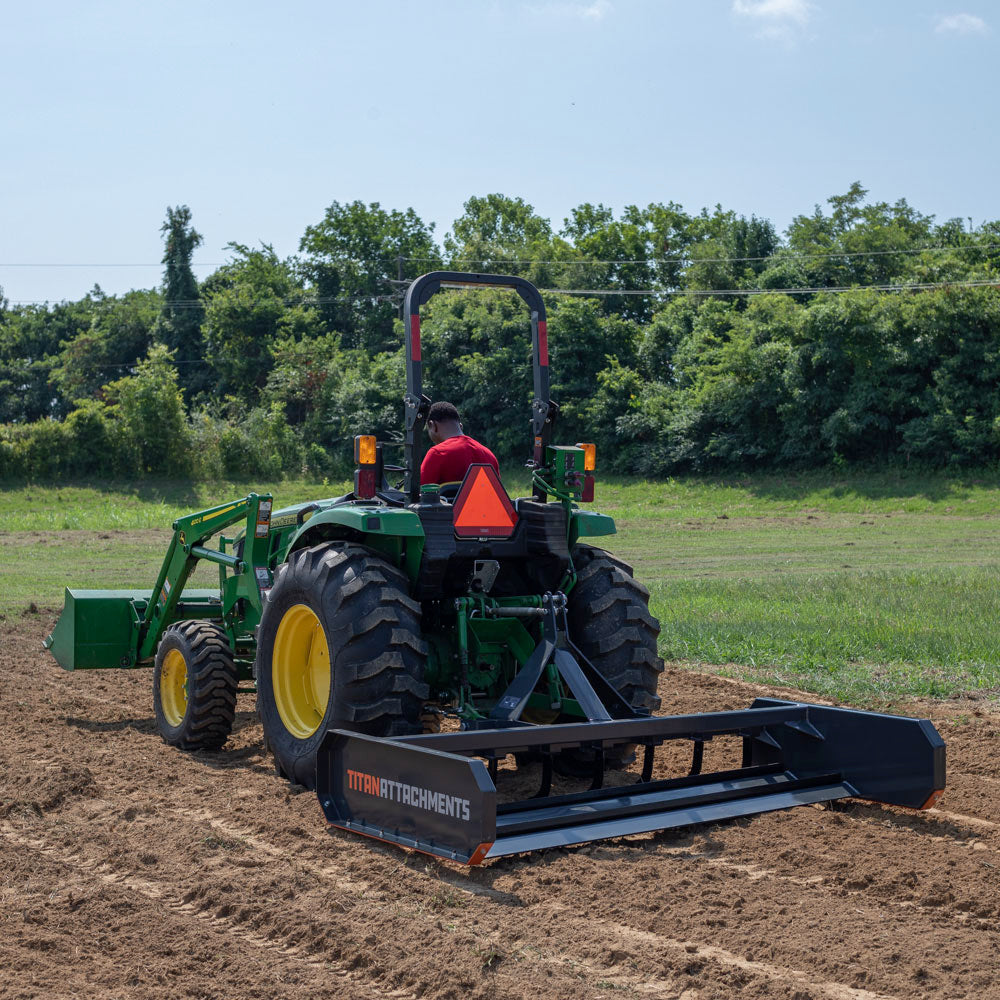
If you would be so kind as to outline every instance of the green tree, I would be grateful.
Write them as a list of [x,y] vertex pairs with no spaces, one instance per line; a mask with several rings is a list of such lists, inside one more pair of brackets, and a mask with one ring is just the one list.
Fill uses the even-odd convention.
[[339,335],[323,333],[314,335],[288,336],[276,341],[273,347],[273,364],[263,394],[266,404],[281,404],[293,426],[307,424],[313,440],[317,440],[316,423],[322,424],[326,398],[326,383],[331,379],[337,379],[343,367]]
[[[645,215],[634,206],[627,206],[620,220],[615,220],[612,210],[601,204],[584,203],[571,211],[570,217],[564,220],[562,235],[571,242],[581,262],[563,267],[567,287],[603,289],[640,290],[652,287],[655,279],[654,252]],[[600,298],[601,309],[606,313],[616,313],[631,319],[647,321],[652,311],[652,299],[645,296],[609,296]]]
[[62,343],[73,339],[89,327],[93,302],[89,295],[78,302],[65,302],[54,305],[35,305],[15,307],[7,310],[0,321],[0,422],[29,422],[44,418],[63,418],[72,408],[71,400],[61,394],[51,381]]
[[161,316],[155,331],[157,339],[171,352],[181,370],[180,385],[192,396],[209,384],[204,364],[204,345],[202,333],[204,310],[195,276],[191,264],[194,251],[202,242],[202,237],[192,226],[190,209],[185,205],[167,209],[167,217],[160,230],[165,238],[163,300]]
[[434,224],[425,225],[412,209],[387,211],[377,202],[366,205],[359,200],[345,205],[335,201],[327,210],[321,223],[307,228],[300,242],[303,255],[302,271],[315,288],[327,332],[341,333],[345,347],[362,347],[373,353],[395,349],[400,345],[392,323],[398,311],[402,290],[394,283],[401,275],[406,279],[440,267],[440,255],[433,239]]
[[[885,202],[866,204],[867,190],[856,180],[844,194],[830,197],[827,201],[832,209],[827,216],[818,205],[811,216],[795,216],[787,232],[787,255],[778,255],[775,262],[798,287],[826,287],[883,284],[906,279],[915,251],[931,244],[933,236],[933,217],[916,212],[903,198],[891,205]],[[761,279],[766,287],[793,287],[797,286],[766,272]],[[794,261],[795,267],[788,271],[787,265]]]
[[292,327],[308,321],[301,313],[313,313],[314,309],[302,305],[303,289],[294,272],[293,263],[279,260],[270,244],[255,250],[241,244],[231,243],[227,246],[234,258],[206,279],[201,289],[205,307],[204,336],[214,395],[234,395],[249,406],[254,406],[271,370],[274,344]]
[[444,239],[445,254],[453,270],[521,275],[540,286],[550,287],[562,280],[574,280],[572,274],[566,279],[559,277],[567,273],[557,262],[572,260],[579,256],[565,240],[553,236],[550,221],[536,214],[532,206],[519,197],[511,198],[497,192],[482,197],[473,196],[464,203],[463,212]]
[[59,389],[64,399],[73,401],[98,397],[105,383],[120,377],[148,351],[162,306],[162,296],[157,290],[133,290],[120,297],[106,295],[96,286],[88,295],[92,306],[89,312],[89,325],[61,343],[58,358],[52,368],[52,381]]
[[717,206],[712,214],[704,211],[692,221],[692,230],[699,236],[688,248],[689,263],[685,275],[684,286],[694,289],[739,289],[757,287],[760,274],[765,271],[770,258],[778,248],[779,242],[775,229],[769,221],[752,216],[748,219]]
[[[552,396],[560,405],[556,436],[563,441],[589,440],[593,432],[589,404],[599,387],[599,376],[613,356],[622,366],[636,367],[637,347],[643,335],[639,324],[620,315],[603,315],[601,304],[593,299],[565,298],[555,302],[549,316],[549,349],[552,378]],[[524,415],[518,414],[518,424],[523,423]]]

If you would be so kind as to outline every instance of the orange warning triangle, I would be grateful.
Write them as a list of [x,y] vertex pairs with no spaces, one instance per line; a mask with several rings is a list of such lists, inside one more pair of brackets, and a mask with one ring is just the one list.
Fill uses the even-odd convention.
[[491,536],[508,537],[512,532],[517,520],[517,515],[494,469],[487,465],[472,465],[455,500],[453,519],[456,534],[460,536],[473,537]]

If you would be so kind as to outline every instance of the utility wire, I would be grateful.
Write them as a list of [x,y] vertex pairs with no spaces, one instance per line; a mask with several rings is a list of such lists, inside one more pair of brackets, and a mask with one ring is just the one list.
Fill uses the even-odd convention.
[[886,291],[929,290],[943,288],[1000,287],[1000,277],[993,279],[963,281],[846,286],[782,288],[726,289],[673,289],[669,290],[651,289],[616,290],[596,289],[540,289],[547,294],[593,296],[682,296],[687,295],[700,297],[721,296],[753,296],[775,294],[802,294],[843,293],[867,290]]
[[[796,260],[804,259],[851,258],[875,257],[897,254],[916,254],[936,252],[985,250],[1000,249],[1000,244],[943,246],[889,250],[844,252],[837,251],[809,254],[783,254],[780,249],[773,254],[763,256],[743,257],[699,258],[688,255],[676,257],[653,257],[637,259],[618,259],[598,260],[588,259],[540,260],[507,258],[493,259],[457,259],[452,264],[535,264],[587,266],[601,264],[640,264],[657,265],[683,263],[724,263]],[[414,262],[435,262],[438,258],[420,257],[404,257],[403,260]]]
[[[127,304],[110,295],[107,300],[92,300],[88,303],[83,299],[51,303],[47,300],[9,300],[10,305],[46,305],[70,307],[112,308],[117,304]],[[188,299],[186,300],[162,300],[157,307],[158,311],[165,309],[206,308],[212,299]],[[333,304],[344,301],[334,296],[321,296],[309,298],[287,298],[279,300],[283,305],[289,306],[304,305],[308,306]],[[402,294],[381,294],[383,295],[362,296],[366,301],[379,303],[384,302],[402,302]],[[252,300],[248,302],[239,302],[237,306],[255,305],[267,300]]]
[[[86,263],[58,262],[56,263],[0,263],[0,267],[9,268],[81,268],[85,267],[100,268],[161,268],[165,266],[163,262],[153,264],[135,263]],[[196,268],[225,266],[231,262],[192,262],[190,266]]]
[[[1000,249],[1000,244],[974,244],[866,251],[833,251],[805,254],[785,254],[780,249],[773,254],[760,256],[699,258],[687,254],[676,257],[652,257],[629,259],[521,259],[515,258],[463,259],[451,260],[451,264],[540,264],[586,266],[601,264],[645,264],[656,265],[682,263],[722,263],[757,262],[776,259],[780,261],[785,260],[875,257],[893,255],[916,255],[924,253],[987,251]],[[30,263],[0,263],[0,268],[162,268],[164,263],[82,263],[78,262]],[[431,263],[442,263],[442,257],[404,257],[395,258],[410,262]],[[372,262],[338,257],[333,263],[349,264],[368,268]],[[219,262],[197,262],[190,265],[197,268],[230,266],[232,261]]]
[[[945,288],[1000,287],[1000,277],[989,279],[932,282],[879,284],[844,286],[819,286],[739,289],[586,289],[544,288],[539,290],[545,294],[591,297],[644,296],[693,296],[697,297],[811,294],[840,294],[867,290],[890,292],[931,290]],[[285,304],[310,306],[337,303],[339,299],[327,296],[310,299],[286,300]],[[205,308],[205,300],[177,300],[164,304],[164,308],[177,309]],[[402,300],[398,294],[366,297],[369,301],[398,303]],[[49,305],[48,301],[12,300],[13,305]],[[82,300],[55,304],[76,307],[81,306]],[[102,302],[91,302],[91,307],[101,308],[106,304]]]

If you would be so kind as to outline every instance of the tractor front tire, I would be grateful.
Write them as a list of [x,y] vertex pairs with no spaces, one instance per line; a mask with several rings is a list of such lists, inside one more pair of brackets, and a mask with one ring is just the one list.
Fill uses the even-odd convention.
[[273,754],[278,772],[295,783],[315,788],[317,750],[327,730],[336,727],[385,738],[421,732],[421,710],[429,691],[422,679],[428,648],[421,634],[419,604],[409,597],[405,574],[375,552],[355,543],[327,543],[296,551],[278,571],[260,624],[256,665],[258,704],[266,744]]
[[169,744],[185,750],[219,750],[230,736],[235,716],[238,676],[234,656],[222,626],[203,620],[188,620],[173,624],[164,633],[159,643],[154,664],[153,695],[156,724],[164,740]]
[[[633,708],[654,712],[661,706],[656,683],[665,666],[657,651],[657,637],[661,626],[648,610],[649,591],[633,577],[631,567],[604,550],[579,544],[571,553],[578,580],[568,595],[568,626],[571,640],[600,673],[616,688]],[[568,751],[558,755],[562,770],[586,772],[590,755],[585,751]],[[606,759],[608,768],[617,769],[635,760],[634,745],[609,751]]]

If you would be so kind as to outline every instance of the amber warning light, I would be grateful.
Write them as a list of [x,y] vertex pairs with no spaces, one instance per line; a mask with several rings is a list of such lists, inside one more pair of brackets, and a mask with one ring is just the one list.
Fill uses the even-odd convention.
[[460,537],[478,537],[507,538],[512,534],[517,522],[517,514],[511,501],[492,466],[486,465],[472,465],[467,472],[454,503],[453,518],[455,534]]
[[355,461],[360,465],[375,465],[376,461],[376,437],[373,435],[357,435],[354,440],[355,442]]
[[355,461],[359,464],[355,472],[355,495],[357,499],[372,499],[376,496],[377,484],[376,479],[377,443],[374,435],[357,435],[354,440]]

